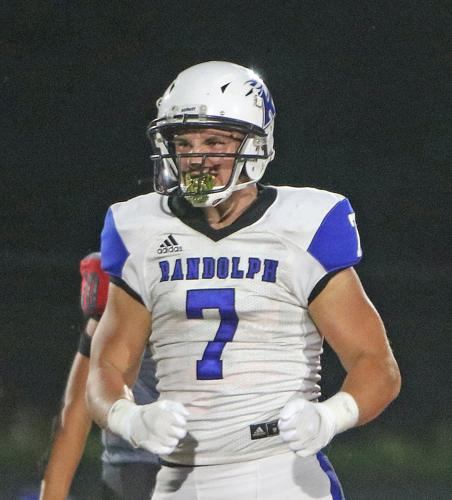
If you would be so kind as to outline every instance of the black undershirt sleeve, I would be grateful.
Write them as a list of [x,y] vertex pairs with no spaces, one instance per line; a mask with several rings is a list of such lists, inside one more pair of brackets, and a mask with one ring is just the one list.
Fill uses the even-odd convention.
[[133,290],[125,281],[120,278],[113,276],[110,275],[110,282],[121,288],[128,294],[133,298],[143,305],[145,305],[140,295]]
[[319,280],[311,292],[308,299],[308,305],[321,293],[328,283],[334,276],[342,271],[348,268],[343,268],[336,270],[329,273]]

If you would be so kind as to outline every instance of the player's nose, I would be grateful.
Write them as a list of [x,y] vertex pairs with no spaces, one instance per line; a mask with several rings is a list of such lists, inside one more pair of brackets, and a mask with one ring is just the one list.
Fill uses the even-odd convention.
[[198,154],[191,156],[187,158],[187,165],[190,170],[196,170],[207,171],[209,170],[208,159],[207,155],[198,151],[195,153],[199,153],[199,156]]

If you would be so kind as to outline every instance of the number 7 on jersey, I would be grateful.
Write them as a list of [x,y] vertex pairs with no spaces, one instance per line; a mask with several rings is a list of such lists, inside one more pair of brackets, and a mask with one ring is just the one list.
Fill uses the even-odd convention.
[[231,288],[222,288],[220,289],[210,289],[188,290],[186,300],[186,314],[188,319],[203,319],[203,309],[219,309],[220,323],[213,341],[208,342],[203,354],[202,359],[197,361],[197,380],[214,380],[223,378],[222,361],[220,358],[226,342],[232,341],[238,325],[239,320],[235,308],[235,289]]

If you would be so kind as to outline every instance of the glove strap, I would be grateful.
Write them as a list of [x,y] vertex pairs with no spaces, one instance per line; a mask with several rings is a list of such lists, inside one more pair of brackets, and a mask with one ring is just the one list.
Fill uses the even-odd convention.
[[359,419],[359,408],[353,396],[346,392],[340,391],[330,398],[319,404],[323,405],[329,409],[333,413],[335,420],[335,434],[343,432],[355,426]]

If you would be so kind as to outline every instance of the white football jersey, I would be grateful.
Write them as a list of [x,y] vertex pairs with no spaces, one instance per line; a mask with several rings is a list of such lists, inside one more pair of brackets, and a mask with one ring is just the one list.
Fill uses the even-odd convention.
[[347,199],[340,195],[310,188],[264,187],[255,203],[232,225],[220,230],[210,228],[199,211],[180,199],[171,199],[152,193],[113,205],[108,212],[102,234],[102,263],[112,280],[145,305],[152,314],[151,348],[156,364],[160,398],[181,401],[189,411],[188,434],[166,460],[182,464],[217,464],[248,460],[286,452],[287,446],[278,435],[277,421],[282,408],[294,395],[315,401],[320,395],[320,358],[323,340],[308,313],[308,305],[331,273],[356,264],[362,256],[353,211]]

